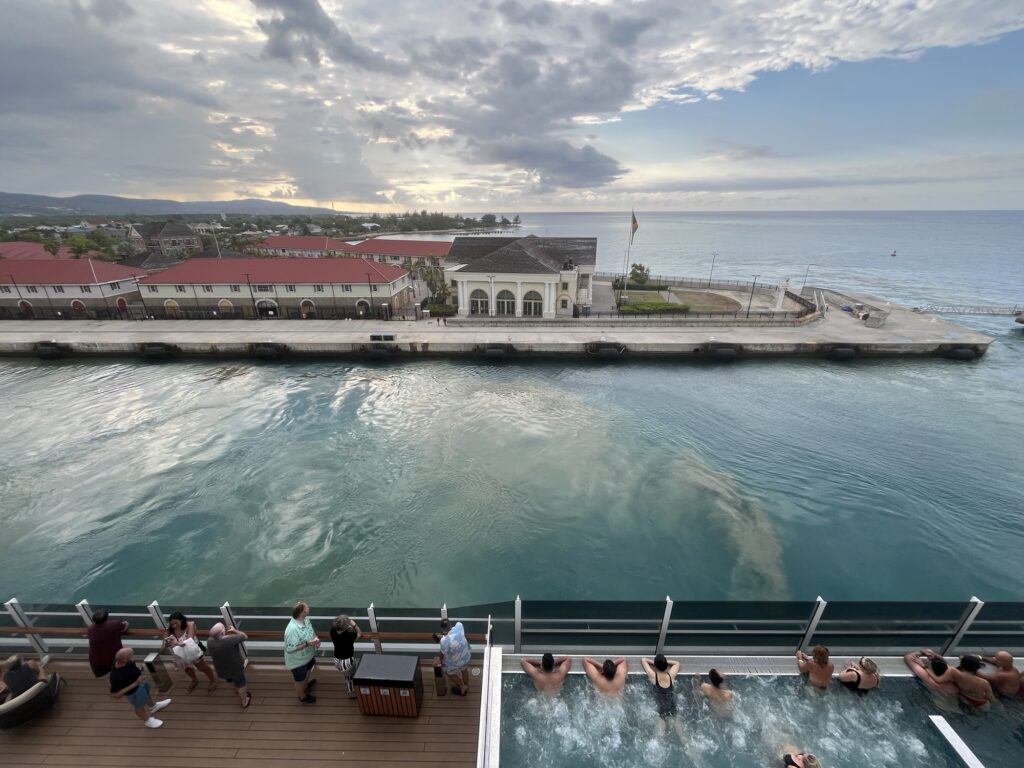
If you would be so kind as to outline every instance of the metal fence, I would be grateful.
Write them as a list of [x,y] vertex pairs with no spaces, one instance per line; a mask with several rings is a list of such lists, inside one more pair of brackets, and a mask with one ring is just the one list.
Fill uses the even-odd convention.
[[[350,615],[375,634],[360,646],[363,651],[395,650],[430,657],[437,651],[432,637],[441,618],[463,621],[467,632],[480,638],[489,631],[493,644],[515,653],[557,652],[562,653],[593,652],[746,655],[786,655],[821,642],[838,655],[897,654],[927,646],[949,655],[968,650],[990,653],[999,648],[1024,654],[1024,603],[970,601],[917,602],[802,601],[540,601],[516,600],[471,606],[401,609],[312,606],[313,625],[325,633],[336,614]],[[154,602],[146,606],[107,605],[113,617],[128,619],[141,634],[131,640],[141,648],[156,648],[168,614],[179,609],[205,630],[219,620],[250,634],[249,654],[277,658],[280,653],[280,633],[291,616],[287,608],[164,605]],[[11,652],[84,656],[87,645],[83,635],[93,608],[85,600],[77,604],[24,604],[12,599],[0,615],[0,647]],[[17,629],[28,626],[36,634],[25,634]],[[483,653],[483,643],[477,642],[474,652]]]
[[156,320],[267,320],[378,320],[421,319],[422,311],[416,306],[393,310],[389,307],[375,306],[372,311],[360,313],[352,307],[319,307],[313,311],[304,311],[297,307],[280,307],[272,312],[255,312],[252,307],[236,307],[228,311],[179,306],[169,311],[160,305],[152,306],[134,304],[124,309],[110,308],[95,308],[73,311],[55,310],[48,308],[34,308],[31,313],[24,313],[12,308],[0,307],[0,320],[118,320],[133,321]]
[[[735,281],[731,280],[690,278],[676,276],[658,275],[649,275],[646,282],[652,284],[667,284],[675,287],[699,289],[712,289],[750,291],[755,285],[752,281]],[[594,272],[594,279],[622,280],[622,273]],[[756,287],[767,291],[775,291],[779,287],[775,284],[757,282]]]
[[598,319],[602,318],[617,319],[642,318],[651,319],[669,319],[676,318],[683,320],[705,319],[739,321],[752,320],[793,320],[801,318],[815,311],[814,309],[809,310],[805,308],[799,311],[750,311],[749,314],[744,310],[732,312],[696,312],[666,311],[640,312],[593,312],[580,314],[580,319]]

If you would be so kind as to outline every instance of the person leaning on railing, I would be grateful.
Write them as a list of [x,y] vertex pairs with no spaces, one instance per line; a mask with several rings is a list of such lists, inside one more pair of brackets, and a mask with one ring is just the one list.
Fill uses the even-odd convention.
[[829,648],[819,644],[812,649],[812,654],[809,658],[802,650],[798,649],[795,654],[800,673],[807,675],[810,683],[815,686],[824,689],[829,687],[834,670],[834,666],[829,659]]
[[109,674],[114,664],[117,652],[122,649],[121,636],[128,631],[129,625],[128,621],[109,621],[109,612],[103,608],[95,610],[92,616],[93,624],[89,626],[86,633],[89,641],[89,663],[95,677],[99,678]]
[[350,698],[355,698],[355,693],[353,683],[353,676],[357,667],[354,660],[354,643],[363,635],[355,621],[346,615],[339,615],[335,618],[330,631],[330,635],[334,648],[334,661],[336,669],[344,674],[346,686]]
[[305,601],[298,601],[292,609],[292,618],[284,630],[284,647],[285,665],[292,675],[298,700],[303,704],[314,704],[317,700],[311,693],[317,682],[311,675],[316,663],[315,654],[320,645],[320,641],[308,617],[309,607]]

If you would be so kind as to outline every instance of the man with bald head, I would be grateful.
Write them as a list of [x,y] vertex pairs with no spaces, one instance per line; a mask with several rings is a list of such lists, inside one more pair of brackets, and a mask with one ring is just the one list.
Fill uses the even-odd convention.
[[127,698],[137,717],[149,728],[158,728],[164,725],[162,721],[151,715],[168,706],[171,702],[170,698],[154,703],[151,693],[149,680],[143,678],[143,674],[134,660],[132,647],[124,647],[116,653],[109,678],[111,696],[115,698]]
[[997,692],[1006,697],[1014,698],[1022,693],[1022,674],[1014,668],[1014,658],[1010,653],[1004,650],[1000,650],[993,656],[982,657],[984,661],[996,667],[993,672],[979,671],[976,675],[987,680]]
[[245,675],[245,662],[240,645],[249,638],[237,629],[227,629],[223,623],[217,622],[210,630],[207,644],[209,653],[213,661],[215,669],[219,677],[234,684],[242,707],[247,708],[253,699],[247,689],[247,683]]

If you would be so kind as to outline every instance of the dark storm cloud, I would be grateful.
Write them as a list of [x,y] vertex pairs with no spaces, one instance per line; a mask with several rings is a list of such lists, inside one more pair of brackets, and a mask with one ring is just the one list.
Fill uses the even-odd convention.
[[262,54],[267,58],[292,62],[301,57],[314,66],[320,66],[325,52],[333,61],[347,63],[366,70],[399,74],[408,68],[369,47],[356,42],[349,33],[341,29],[324,10],[318,0],[251,0],[258,8],[277,13],[269,18],[258,19],[257,24],[267,37]]
[[621,177],[626,171],[618,162],[589,145],[577,147],[562,139],[542,137],[511,137],[481,142],[473,142],[470,147],[470,158],[477,162],[500,164],[522,169],[538,177],[538,191],[548,191],[556,188],[583,189],[600,187]]

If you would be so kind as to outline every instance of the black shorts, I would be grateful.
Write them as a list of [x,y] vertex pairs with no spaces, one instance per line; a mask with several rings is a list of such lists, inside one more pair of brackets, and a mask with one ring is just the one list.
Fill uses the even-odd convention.
[[105,676],[109,674],[112,668],[111,666],[95,666],[91,665],[92,672],[96,678],[100,678]]

